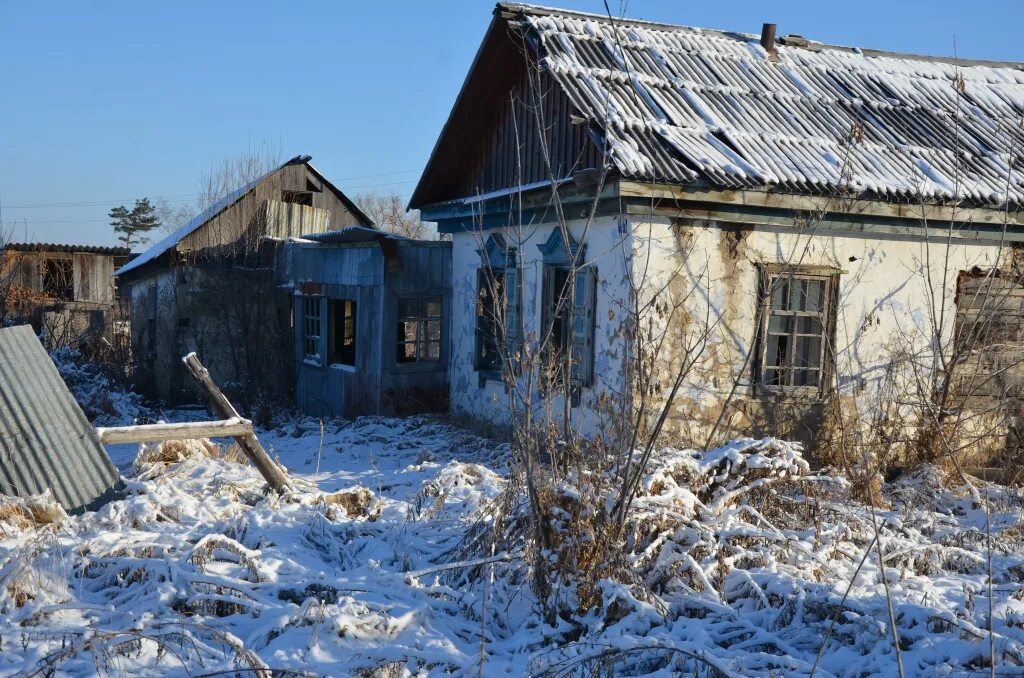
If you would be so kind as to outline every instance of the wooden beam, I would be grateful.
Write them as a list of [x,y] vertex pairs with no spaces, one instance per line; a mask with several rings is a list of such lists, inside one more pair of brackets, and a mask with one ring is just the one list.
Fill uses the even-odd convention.
[[[250,462],[256,467],[272,489],[280,494],[290,490],[290,481],[283,468],[271,459],[251,430],[247,433],[233,437]],[[201,363],[194,352],[185,356],[182,360],[189,372],[207,396],[215,413],[226,419],[237,419],[241,418],[233,406],[212,380],[208,371]]]
[[252,433],[252,425],[250,421],[240,418],[234,418],[217,421],[203,422],[171,423],[118,427],[97,428],[96,432],[101,444],[160,442],[169,440],[192,439],[216,437],[235,437]]
[[771,191],[748,189],[738,190],[716,189],[698,185],[680,185],[652,184],[623,180],[619,184],[620,195],[624,198],[634,197],[694,202],[704,202],[737,206],[789,210],[816,213],[821,212],[913,220],[919,223],[924,220],[993,225],[1022,225],[1022,215],[1014,211],[1005,212],[997,208],[981,208],[913,202],[899,203],[874,200],[806,196]]

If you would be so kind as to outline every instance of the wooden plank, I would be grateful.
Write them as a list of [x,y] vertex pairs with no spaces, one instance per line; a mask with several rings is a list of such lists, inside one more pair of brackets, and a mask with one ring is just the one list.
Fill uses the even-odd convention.
[[[255,435],[251,432],[233,437],[246,456],[273,489],[280,494],[290,490],[290,482],[282,467],[273,461],[262,447]],[[215,412],[226,419],[240,419],[239,414],[213,381],[208,372],[194,352],[185,356],[182,360],[186,367],[208,398]]]
[[240,418],[233,418],[218,421],[157,424],[119,427],[97,427],[96,432],[101,443],[108,444],[158,442],[173,440],[221,437],[235,437],[253,433],[251,421]]
[[920,222],[924,219],[940,221],[953,221],[961,224],[1024,225],[1024,217],[1015,212],[1006,213],[999,209],[973,208],[915,203],[893,203],[876,200],[855,200],[831,199],[825,196],[815,197],[759,190],[721,190],[692,185],[680,187],[662,184],[650,184],[623,180],[620,184],[621,197],[637,197],[706,202],[754,207],[799,210],[814,213],[823,210],[829,213],[838,213],[908,219]]

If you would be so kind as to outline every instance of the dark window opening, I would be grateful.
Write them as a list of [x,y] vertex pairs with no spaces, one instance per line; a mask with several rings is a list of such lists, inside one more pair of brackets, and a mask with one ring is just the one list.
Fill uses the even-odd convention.
[[572,269],[560,266],[545,266],[543,274],[543,353],[550,380],[557,383],[563,380],[568,371],[571,375],[571,383],[580,386],[590,386],[593,381],[596,286],[596,271],[590,266],[575,270],[575,280],[571,281]]
[[505,271],[501,269],[479,269],[478,274],[478,292],[476,302],[476,355],[475,366],[477,370],[501,371],[502,359],[499,341],[501,333],[501,300],[505,299]]
[[352,366],[356,365],[357,328],[356,317],[357,305],[355,300],[345,299],[330,299],[331,339],[330,363]]
[[282,202],[286,203],[313,206],[312,192],[308,191],[300,191],[282,190]]
[[[505,367],[505,359],[509,360],[514,367],[519,361],[521,350],[520,336],[522,332],[520,314],[519,269],[514,267],[503,268],[490,267],[478,269],[478,290],[476,304],[476,352],[474,366],[477,371],[490,372],[502,372]],[[502,348],[508,352],[503,355]]]
[[397,328],[397,344],[396,359],[398,363],[405,363],[438,361],[440,357],[442,312],[442,301],[440,297],[426,297],[422,298],[402,299],[399,302],[399,314]]
[[761,382],[763,386],[779,389],[805,388],[810,389],[822,389],[832,357],[831,339],[834,322],[834,290],[836,282],[833,276],[787,274],[768,276],[762,308],[764,316],[761,340],[763,348],[760,368]]
[[71,260],[55,259],[44,260],[43,271],[43,291],[46,296],[59,300],[69,301],[73,299],[73,264]]

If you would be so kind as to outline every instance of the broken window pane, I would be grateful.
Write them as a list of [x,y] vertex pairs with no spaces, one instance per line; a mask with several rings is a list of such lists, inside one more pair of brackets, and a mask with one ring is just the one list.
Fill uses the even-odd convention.
[[828,338],[828,297],[826,284],[831,284],[831,279],[820,276],[788,273],[770,278],[768,287],[769,297],[762,302],[767,316],[762,327],[761,383],[766,386],[783,387],[821,387],[822,361]]
[[[422,361],[436,361],[440,359],[441,319],[442,321],[442,300],[438,297],[400,299],[399,304],[399,316],[398,320],[396,362],[407,363]],[[488,303],[491,297],[483,287],[479,293],[477,313],[481,320],[486,320],[489,314],[488,310],[492,304]]]

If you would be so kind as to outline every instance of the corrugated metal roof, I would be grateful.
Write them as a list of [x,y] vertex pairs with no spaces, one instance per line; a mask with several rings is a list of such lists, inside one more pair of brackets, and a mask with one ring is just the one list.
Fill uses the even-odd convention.
[[791,192],[819,194],[839,190],[886,199],[968,200],[982,205],[1024,204],[1024,133],[1019,122],[1024,114],[1024,73],[1020,64],[992,64],[875,52],[810,43],[805,47],[778,43],[773,59],[759,44],[758,36],[625,20],[611,22],[608,18],[518,4],[500,4],[500,8],[526,28],[541,59],[582,114],[603,131],[614,167],[625,177],[668,183],[686,183],[703,180],[723,188],[774,187]]
[[71,513],[96,508],[110,499],[119,480],[119,474],[97,438],[94,430],[60,376],[49,356],[29,325],[0,329],[0,494],[24,497],[51,489],[56,499]]
[[341,244],[390,240],[409,240],[408,237],[360,225],[351,225],[338,229],[315,234],[303,235],[302,239],[325,244]]
[[130,250],[126,247],[110,246],[101,246],[55,243],[6,243],[3,249],[20,252],[42,252],[75,253],[104,254],[115,256],[126,256],[130,254]]

